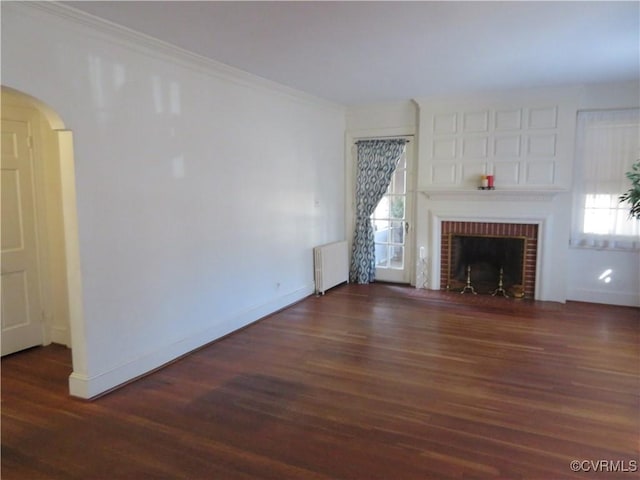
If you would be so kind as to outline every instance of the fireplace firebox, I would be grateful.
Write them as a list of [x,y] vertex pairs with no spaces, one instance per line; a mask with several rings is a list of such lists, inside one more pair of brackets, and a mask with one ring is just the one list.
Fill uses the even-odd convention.
[[441,288],[453,291],[493,294],[519,298],[534,298],[537,245],[537,224],[512,224],[469,222],[452,222],[444,221],[442,225],[441,250]]
[[524,297],[524,253],[526,249],[526,237],[502,237],[490,235],[481,236],[450,234],[450,268],[447,289],[458,289],[462,286],[466,288],[470,285],[476,293],[492,293],[507,296],[507,292],[516,297]]

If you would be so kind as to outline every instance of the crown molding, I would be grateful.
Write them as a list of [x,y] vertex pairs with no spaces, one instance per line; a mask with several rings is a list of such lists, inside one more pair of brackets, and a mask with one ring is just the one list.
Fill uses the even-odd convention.
[[526,87],[501,90],[475,91],[456,94],[444,94],[425,97],[417,97],[412,99],[421,111],[432,111],[444,108],[448,110],[452,108],[467,107],[479,108],[496,107],[524,102],[535,103],[545,103],[568,102],[577,106],[585,88],[583,84],[565,84],[534,87]]
[[82,11],[70,6],[48,1],[30,1],[26,2],[2,2],[2,10],[15,10],[30,14],[43,14],[66,23],[65,28],[71,24],[84,29],[84,33],[141,54],[178,65],[212,77],[246,87],[274,93],[298,101],[311,104],[342,113],[346,112],[346,107],[341,105],[267,79],[189,51],[153,37]]

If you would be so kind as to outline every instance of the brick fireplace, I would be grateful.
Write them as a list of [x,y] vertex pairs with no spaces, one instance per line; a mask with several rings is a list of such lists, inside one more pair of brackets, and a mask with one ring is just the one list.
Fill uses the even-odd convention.
[[[419,106],[418,155],[416,186],[415,256],[417,260],[415,283],[436,290],[447,287],[449,254],[442,254],[451,233],[484,236],[503,235],[501,230],[490,230],[504,228],[506,237],[525,237],[527,252],[525,256],[525,295],[536,300],[566,302],[570,258],[568,254],[571,220],[574,148],[576,116],[582,93],[574,89],[559,88],[490,94],[486,92],[477,95],[416,99]],[[481,175],[495,175],[495,190],[478,189]]]
[[[480,293],[488,293],[488,284],[491,291],[498,287],[498,270],[506,262],[505,257],[514,257],[508,260],[513,264],[505,267],[505,289],[512,296],[535,299],[536,271],[538,248],[538,224],[461,221],[441,221],[440,254],[440,289],[460,290],[465,285],[465,276],[460,277],[460,257],[466,255],[461,251],[465,245],[483,245],[485,252],[478,252],[476,247],[476,258],[467,262],[473,262],[473,271],[470,275],[474,280],[475,286],[480,288]],[[499,249],[508,249],[510,256]],[[480,271],[485,272],[482,277]]]
[[524,191],[498,189],[494,191],[461,190],[457,191],[424,191],[418,197],[418,223],[416,231],[416,259],[422,246],[427,266],[428,288],[438,290],[446,288],[449,270],[449,239],[452,234],[505,237],[523,237],[526,241],[526,253],[523,253],[525,273],[524,292],[526,298],[545,301],[566,302],[567,248],[569,243],[570,197],[568,193],[550,190]]

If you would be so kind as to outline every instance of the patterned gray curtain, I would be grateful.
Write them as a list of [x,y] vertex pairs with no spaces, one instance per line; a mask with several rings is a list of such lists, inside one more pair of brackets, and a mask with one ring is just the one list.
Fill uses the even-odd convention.
[[372,282],[375,278],[375,256],[374,233],[370,218],[380,200],[384,196],[403,151],[407,140],[401,139],[390,139],[386,140],[366,140],[357,142],[356,214],[356,222],[350,269],[350,282],[364,284]]

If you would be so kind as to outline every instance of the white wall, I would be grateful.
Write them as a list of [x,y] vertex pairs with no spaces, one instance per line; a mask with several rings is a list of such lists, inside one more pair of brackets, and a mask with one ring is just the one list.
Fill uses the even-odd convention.
[[73,394],[88,398],[141,374],[313,292],[312,246],[344,238],[344,110],[338,107],[202,59],[54,5],[2,4],[2,82],[50,104],[74,133],[85,338],[74,338],[74,370],[70,383]]
[[572,300],[596,303],[633,306],[640,306],[640,253],[623,251],[600,251],[591,249],[570,247],[568,255],[569,273],[568,299]]
[[415,102],[409,100],[401,102],[393,102],[370,105],[356,106],[348,108],[346,116],[347,129],[352,135],[357,137],[362,132],[367,133],[371,131],[376,131],[388,129],[395,130],[400,129],[404,131],[415,131],[418,124],[418,110]]

